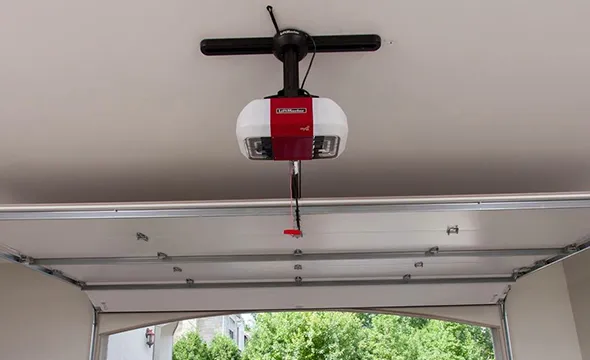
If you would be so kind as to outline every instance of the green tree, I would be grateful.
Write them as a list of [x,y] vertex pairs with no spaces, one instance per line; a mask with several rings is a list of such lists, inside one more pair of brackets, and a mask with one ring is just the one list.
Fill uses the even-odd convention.
[[198,332],[190,332],[186,334],[174,344],[173,353],[172,360],[213,360],[210,355],[208,349],[207,345],[200,337]]
[[273,313],[259,314],[256,318],[256,323],[244,354],[244,360],[356,360],[365,359],[362,344],[366,334],[361,318],[351,313],[325,312],[304,312],[302,313]]
[[360,313],[355,313],[355,314],[361,321],[364,327],[371,327],[372,325],[372,321],[373,317],[377,314],[371,313],[362,313],[358,312]]
[[491,335],[489,329],[458,323],[390,315],[378,315],[373,318],[371,330],[368,335],[366,344],[368,359],[401,360],[493,360],[494,356]]
[[393,315],[380,315],[373,316],[371,329],[368,334],[366,343],[364,344],[367,354],[367,359],[376,360],[413,360],[417,359],[416,336],[417,329],[422,324],[412,322],[411,318],[406,318]]
[[355,360],[359,359],[380,360],[493,360],[494,356],[490,329],[458,323],[411,317],[402,317],[393,315],[323,312],[309,312],[307,313],[274,313],[257,315],[250,340],[244,354],[244,360]]
[[240,360],[241,356],[240,351],[237,345],[229,337],[219,334],[213,338],[209,348],[209,352],[211,360]]

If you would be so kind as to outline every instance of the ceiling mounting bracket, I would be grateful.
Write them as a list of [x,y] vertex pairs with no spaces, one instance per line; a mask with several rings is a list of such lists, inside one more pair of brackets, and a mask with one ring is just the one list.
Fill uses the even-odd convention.
[[[205,39],[201,41],[200,46],[201,51],[204,55],[209,56],[248,55],[254,55],[273,54],[274,48],[274,44],[273,37],[245,37],[241,38],[215,38]],[[379,35],[375,34],[361,34],[357,35],[326,35],[313,37],[316,45],[316,53],[372,52],[378,50],[381,46],[381,39]],[[307,47],[313,46],[312,42],[308,40]]]

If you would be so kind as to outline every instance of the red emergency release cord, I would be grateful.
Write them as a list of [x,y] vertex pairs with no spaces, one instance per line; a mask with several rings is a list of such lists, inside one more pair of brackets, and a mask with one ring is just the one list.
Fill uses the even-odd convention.
[[[294,167],[293,162],[289,162],[289,173],[290,177],[289,181],[290,197],[290,213],[292,221],[293,228],[284,230],[284,234],[296,237],[302,236],[302,233],[300,225],[300,218],[299,205],[297,196],[293,197],[293,183],[296,175],[294,171]],[[293,202],[295,202],[295,213],[294,215],[293,208]]]

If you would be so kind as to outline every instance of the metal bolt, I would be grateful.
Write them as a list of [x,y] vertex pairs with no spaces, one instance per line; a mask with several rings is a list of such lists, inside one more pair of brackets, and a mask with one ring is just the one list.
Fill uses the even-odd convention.
[[447,229],[447,235],[456,234],[460,233],[459,232],[459,226],[457,225],[453,225],[455,226],[448,226]]
[[403,280],[406,281],[410,281],[411,279],[411,274],[407,274],[403,276]]
[[176,267],[173,267],[173,272],[181,272],[183,271],[182,268],[178,267],[174,266]]
[[147,242],[149,241],[149,237],[146,235],[140,232],[137,232],[136,235],[136,239],[139,240]]
[[515,280],[533,270],[529,267],[522,267],[520,268],[514,269],[513,272],[512,276]]
[[439,247],[437,246],[431,248],[426,252],[425,253],[426,256],[433,256],[439,253]]
[[541,267],[546,265],[550,262],[548,260],[544,259],[540,260],[539,260],[534,263],[534,267]]
[[59,276],[63,276],[63,272],[61,270],[53,269],[52,271],[51,269],[51,274],[54,275]]
[[19,260],[22,264],[26,265],[30,265],[34,264],[34,259],[32,257],[26,256],[23,255],[22,257],[21,255]]
[[188,279],[187,277],[186,282],[188,285],[192,285],[194,284],[194,280],[189,278]]
[[565,247],[564,248],[564,252],[569,253],[574,253],[578,251],[578,246],[576,244],[572,244]]
[[513,280],[517,280],[521,275],[521,274],[518,269],[514,269],[516,270],[513,270],[512,275]]
[[302,277],[298,276],[296,278],[295,276],[295,281],[296,285],[301,285],[302,281]]
[[300,264],[295,264],[294,266],[294,270],[302,270],[302,265]]
[[296,256],[300,256],[304,254],[303,253],[301,249],[296,249],[293,254]]
[[423,268],[424,264],[422,261],[418,261],[420,262],[415,262],[414,267],[417,268]]
[[108,306],[107,306],[106,302],[101,302],[101,308],[105,311],[107,311],[108,310]]
[[158,252],[157,254],[157,258],[160,260],[166,260],[164,259],[168,258],[168,255],[167,254],[162,252]]

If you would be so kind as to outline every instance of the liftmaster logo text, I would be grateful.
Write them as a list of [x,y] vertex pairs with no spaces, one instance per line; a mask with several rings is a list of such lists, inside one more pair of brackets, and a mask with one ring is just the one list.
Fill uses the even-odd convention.
[[277,108],[276,111],[277,114],[300,114],[307,113],[307,108]]

